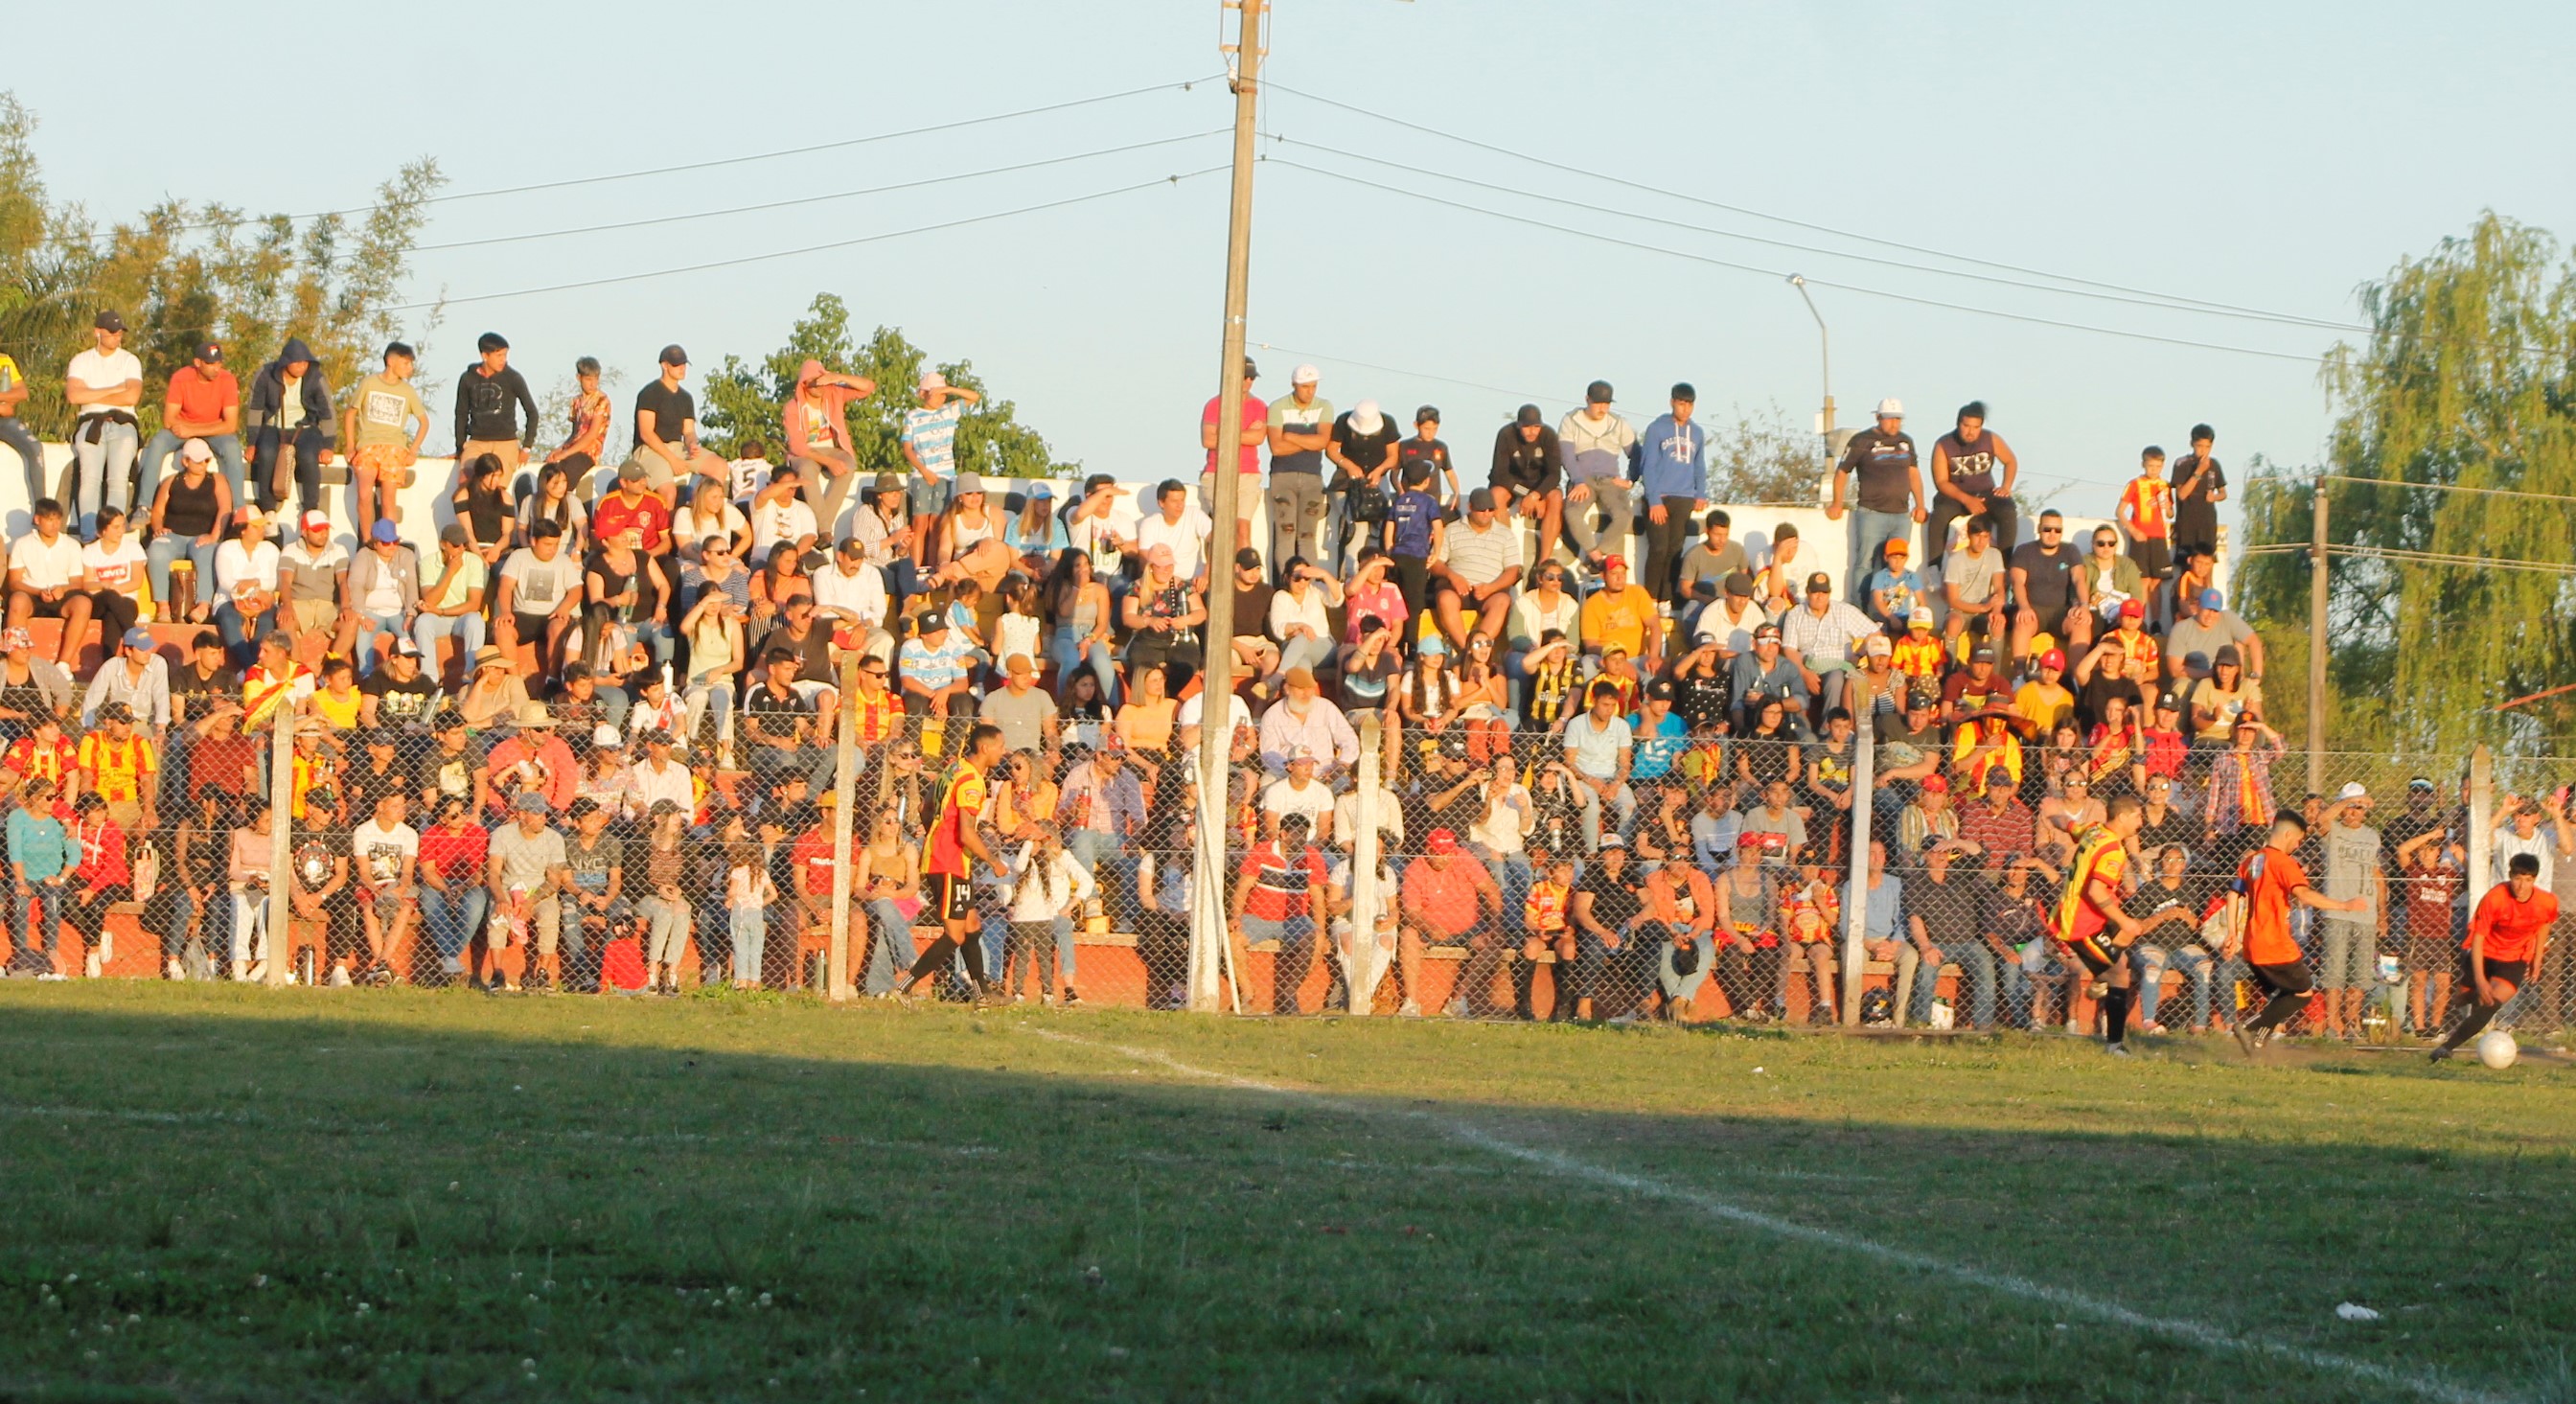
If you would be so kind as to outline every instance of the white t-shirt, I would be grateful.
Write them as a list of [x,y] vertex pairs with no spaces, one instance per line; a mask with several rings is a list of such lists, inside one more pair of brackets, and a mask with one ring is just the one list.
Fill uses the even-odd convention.
[[1618,769],[1618,752],[1631,746],[1631,731],[1625,719],[1613,717],[1605,728],[1597,730],[1589,712],[1574,717],[1566,726],[1564,748],[1575,771],[1587,777],[1605,779],[1616,774]]
[[1485,816],[1469,826],[1467,837],[1469,841],[1481,845],[1498,857],[1521,852],[1524,846],[1523,816],[1531,811],[1533,800],[1524,786],[1514,784],[1500,800],[1493,799],[1489,790],[1485,792],[1488,806]]
[[1560,592],[1560,603],[1554,611],[1548,611],[1536,590],[1522,595],[1514,606],[1510,626],[1511,635],[1517,641],[1536,644],[1548,629],[1561,630],[1569,642],[1579,641],[1581,602],[1571,592]]
[[735,459],[728,462],[727,467],[733,501],[748,502],[769,484],[772,469],[766,459]]
[[1203,559],[1205,542],[1212,529],[1211,519],[1194,504],[1187,507],[1178,523],[1167,521],[1159,509],[1141,519],[1136,532],[1140,552],[1160,543],[1172,549],[1176,577],[1185,581],[1198,576]]
[[273,595],[278,583],[281,555],[279,547],[272,541],[262,540],[249,547],[239,538],[223,542],[217,549],[215,560],[216,577],[219,589],[227,595],[237,594],[242,586],[253,585]]
[[8,564],[23,573],[25,584],[31,589],[48,589],[66,586],[84,567],[84,547],[70,532],[59,533],[52,543],[45,543],[39,535],[32,532],[13,543]]
[[798,498],[788,498],[783,503],[775,501],[758,505],[750,515],[755,554],[765,561],[768,551],[780,541],[793,542],[818,533],[817,521],[811,507]]
[[582,582],[581,566],[559,548],[552,561],[538,560],[532,548],[521,548],[506,558],[501,569],[502,578],[513,582],[512,608],[515,613],[533,616],[554,614],[567,594],[577,593]]
[[1310,820],[1310,829],[1314,820],[1332,810],[1334,802],[1333,792],[1321,779],[1312,779],[1302,791],[1295,788],[1290,780],[1283,778],[1268,785],[1263,794],[1262,807],[1263,813],[1280,815],[1303,814]]
[[[1183,728],[1201,725],[1204,717],[1204,702],[1206,694],[1204,690],[1182,701],[1176,717],[1176,725]],[[1225,710],[1230,722],[1229,733],[1232,726],[1251,724],[1250,709],[1241,697],[1229,692],[1225,696],[1226,706]]]
[[694,507],[683,507],[675,517],[672,529],[683,557],[693,561],[698,558],[704,540],[711,537],[724,537],[728,542],[749,529],[747,521],[741,511],[728,502],[722,506],[720,514],[711,520],[699,521]]
[[142,587],[146,557],[144,549],[129,535],[112,551],[96,541],[80,549],[80,557],[89,588],[131,596],[138,595]]
[[1283,643],[1287,641],[1291,627],[1302,624],[1311,629],[1315,637],[1329,641],[1333,637],[1328,618],[1326,597],[1322,588],[1309,584],[1302,604],[1290,589],[1278,589],[1272,595],[1268,624],[1271,637]]
[[870,625],[882,624],[886,616],[888,601],[878,567],[863,564],[854,575],[844,575],[839,562],[835,561],[810,575],[817,611],[847,610],[861,622]]
[[406,823],[397,823],[389,829],[380,828],[372,817],[351,829],[350,850],[361,881],[370,888],[382,888],[398,882],[402,875],[402,863],[406,857],[417,859],[420,844],[416,831]]
[[[140,361],[133,353],[121,349],[103,356],[94,346],[73,356],[67,365],[67,380],[93,390],[112,390],[129,381],[139,382],[144,378]],[[133,413],[136,407],[92,404],[78,407],[80,418],[117,411]]]

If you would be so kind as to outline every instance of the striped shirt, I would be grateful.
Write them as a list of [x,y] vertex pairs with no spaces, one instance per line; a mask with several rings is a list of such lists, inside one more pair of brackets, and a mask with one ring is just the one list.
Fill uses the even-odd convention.
[[1485,531],[1478,532],[1470,521],[1462,521],[1445,534],[1447,565],[1462,579],[1475,586],[1487,585],[1508,570],[1524,565],[1519,530],[1499,520]]
[[963,401],[951,400],[938,408],[914,408],[905,412],[901,441],[912,449],[928,472],[941,479],[954,477],[955,437],[964,406]]

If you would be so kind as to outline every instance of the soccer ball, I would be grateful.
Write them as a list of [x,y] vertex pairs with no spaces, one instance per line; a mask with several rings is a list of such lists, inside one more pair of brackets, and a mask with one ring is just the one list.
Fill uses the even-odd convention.
[[2500,1071],[2511,1067],[2517,1060],[2519,1051],[2517,1042],[2512,1034],[2503,1030],[2490,1030],[2477,1040],[2476,1048],[2479,1059],[2487,1068]]

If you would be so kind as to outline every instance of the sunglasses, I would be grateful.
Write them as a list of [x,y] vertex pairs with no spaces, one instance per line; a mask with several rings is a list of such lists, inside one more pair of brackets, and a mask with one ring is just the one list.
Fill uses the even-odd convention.
[[2062,528],[2056,527],[2043,526],[2037,529],[2040,535],[2058,535],[2062,534]]

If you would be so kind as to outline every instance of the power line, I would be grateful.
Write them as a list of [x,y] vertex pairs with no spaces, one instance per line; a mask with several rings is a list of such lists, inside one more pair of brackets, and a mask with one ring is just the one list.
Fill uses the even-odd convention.
[[[2314,364],[2318,356],[2183,338],[2055,319],[1808,277],[1807,284],[1918,305],[2014,321],[2176,346]],[[1272,157],[1270,163],[1449,208],[1606,243],[1784,280],[1789,273],[1635,241],[1474,205],[1322,168]]]
[[[2380,560],[2401,563],[2516,570],[2557,575],[2576,575],[2576,563],[2549,562],[2357,545],[2328,545],[2326,555]],[[2288,542],[2242,548],[2236,553],[2241,557],[2311,553],[2315,549],[2308,542]]]
[[[2168,311],[2186,312],[2341,331],[2370,332],[2370,327],[2301,316],[2219,306],[2179,306],[2158,296],[2139,296],[2052,286],[2019,279],[1831,249],[1659,217],[1632,209],[1614,211],[1621,218],[1810,254],[2057,295],[2073,296]],[[1597,204],[1479,180],[1273,133],[1273,141],[1498,193],[1581,209],[1598,210]]]
[[[841,149],[1084,107],[1156,92],[1186,91],[1224,75],[1217,74],[1176,83],[1168,82],[983,116],[767,152],[677,164],[662,167],[426,197],[419,204],[432,205],[682,173]],[[203,221],[177,226],[182,232],[267,222],[277,216],[243,216],[230,219]],[[370,205],[284,216],[290,222],[365,213],[376,207]]]
[[[1700,197],[1532,155],[1315,94],[1273,81],[1267,87],[1316,103],[1550,169],[1647,193],[1662,199],[1672,199],[1861,242],[2060,282],[2161,299],[2181,305],[2300,320],[2295,314],[2278,313],[2063,274],[1896,241]],[[2374,328],[2348,323],[2342,329],[2367,332]]]
[[913,235],[951,229],[1095,201],[1150,188],[1168,186],[1226,169],[1220,165],[1080,195],[919,226],[796,248],[657,270],[596,278],[531,288],[399,305],[385,309],[389,312],[406,312],[529,296],[699,272],[845,248]]
[[2343,475],[2320,475],[2321,480],[2364,486],[2454,492],[2576,504],[2576,495],[2556,494],[2452,484],[2375,479]]
[[1542,394],[1506,388],[1460,378],[1364,361],[1342,356],[1287,347],[1263,341],[1255,348],[1264,351],[1277,351],[1286,355],[1323,361],[1484,390],[1523,401],[1538,401],[1550,398]]
[[1224,127],[1200,132],[973,171],[953,173],[893,184],[710,210],[572,228],[513,234],[412,246],[410,252],[421,253],[599,233],[764,211],[919,188],[993,175],[1038,169],[1077,161],[1182,143],[1225,133]]

